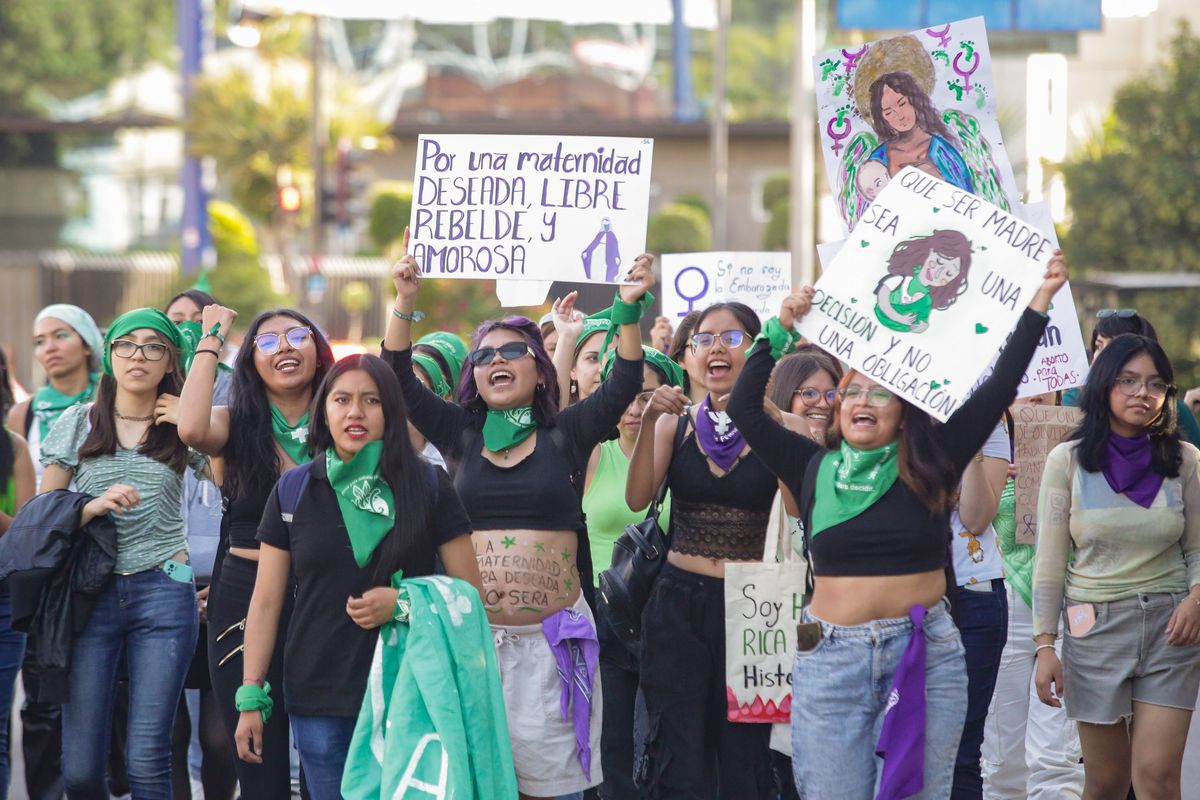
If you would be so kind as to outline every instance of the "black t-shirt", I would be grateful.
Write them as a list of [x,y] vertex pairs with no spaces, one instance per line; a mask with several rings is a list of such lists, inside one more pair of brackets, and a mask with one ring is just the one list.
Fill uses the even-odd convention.
[[[269,496],[258,531],[259,541],[290,552],[292,569],[298,588],[284,652],[284,691],[289,710],[300,715],[352,717],[358,716],[378,634],[377,630],[364,630],[352,621],[345,610],[347,599],[372,588],[376,556],[366,567],[358,568],[332,486],[328,482],[324,459],[320,453],[310,466],[310,479],[299,500],[290,526],[282,521],[276,486]],[[406,578],[433,574],[436,548],[471,531],[471,523],[446,473],[437,468],[437,500],[429,509],[427,517],[432,546],[401,565]]]

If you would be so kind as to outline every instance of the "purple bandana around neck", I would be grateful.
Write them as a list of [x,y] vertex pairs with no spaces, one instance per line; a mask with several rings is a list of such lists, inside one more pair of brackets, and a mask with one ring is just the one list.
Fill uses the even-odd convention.
[[913,631],[896,669],[880,734],[875,752],[884,762],[877,800],[897,800],[917,794],[923,789],[926,709],[925,689],[926,667],[926,644],[923,627],[926,609],[918,604],[910,609]]
[[578,759],[586,777],[590,780],[591,749],[590,744],[590,723],[593,693],[600,649],[595,628],[586,616],[569,607],[556,613],[542,621],[542,629],[556,661],[561,683],[560,710],[564,721],[568,719],[569,709],[576,738]]
[[711,406],[711,397],[706,395],[699,407],[696,415],[695,426],[698,443],[705,454],[723,471],[728,471],[735,464],[745,445],[742,435],[724,411],[712,411]]
[[1106,450],[1106,461],[1102,471],[1107,482],[1114,492],[1125,495],[1133,502],[1145,508],[1151,507],[1165,478],[1152,468],[1152,447],[1147,433],[1130,439],[1111,432]]

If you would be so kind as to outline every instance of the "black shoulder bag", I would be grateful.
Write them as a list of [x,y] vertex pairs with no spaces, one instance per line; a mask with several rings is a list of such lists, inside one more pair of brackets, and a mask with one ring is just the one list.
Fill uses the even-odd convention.
[[[621,641],[628,647],[636,648],[640,639],[642,613],[657,578],[665,563],[670,544],[669,537],[657,522],[668,487],[668,480],[664,477],[645,519],[638,523],[629,524],[613,546],[611,566],[599,574],[600,600],[606,608],[609,625]],[[686,413],[680,417],[675,434],[673,454],[679,453],[690,419]]]

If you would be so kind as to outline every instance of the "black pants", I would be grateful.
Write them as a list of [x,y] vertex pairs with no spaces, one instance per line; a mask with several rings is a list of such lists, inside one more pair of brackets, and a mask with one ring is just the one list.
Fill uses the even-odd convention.
[[724,581],[679,569],[667,563],[658,579],[643,614],[643,649],[640,680],[649,716],[649,737],[647,743],[649,789],[651,798],[675,799],[767,800],[773,794],[769,752],[770,725],[727,722],[725,667]]
[[600,668],[603,690],[602,740],[601,745],[604,782],[600,788],[600,796],[606,800],[639,800],[644,796],[634,783],[636,708],[639,678],[637,661],[615,634],[608,623],[604,605],[600,604],[597,609],[597,632],[600,645]]
[[957,754],[951,800],[982,800],[981,748],[988,711],[997,680],[1000,662],[1008,631],[1008,611],[1007,596],[1003,579],[990,581],[990,590],[983,592],[959,588],[957,600],[957,622],[964,646],[968,680],[968,703],[964,728]]
[[242,797],[265,800],[291,800],[289,721],[282,686],[283,651],[292,604],[289,596],[280,618],[275,648],[266,677],[272,688],[273,710],[270,721],[264,727],[262,764],[250,764],[236,757],[235,733],[240,715],[235,706],[235,695],[243,680],[243,660],[241,652],[220,663],[229,654],[243,644],[243,631],[233,627],[246,618],[257,572],[257,562],[226,553],[210,593],[208,608],[208,655],[210,678],[225,724],[230,744],[234,748],[237,775]]
[[[62,728],[61,705],[33,702],[30,698],[36,695],[36,689],[27,678],[28,672],[21,672],[26,698],[21,711],[21,721],[23,741],[22,750],[27,794],[30,800],[61,800],[65,791],[65,784],[62,773]],[[35,649],[30,642],[25,651],[27,660]]]

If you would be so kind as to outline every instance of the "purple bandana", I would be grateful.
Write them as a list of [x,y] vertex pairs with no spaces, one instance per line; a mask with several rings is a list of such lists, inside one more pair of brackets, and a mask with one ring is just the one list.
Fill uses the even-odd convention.
[[919,604],[909,609],[914,628],[906,648],[896,668],[881,731],[875,752],[884,762],[879,791],[875,800],[897,800],[917,794],[923,789],[926,707],[925,703],[926,645],[922,624],[927,610]]
[[697,439],[701,449],[722,471],[727,471],[735,464],[745,445],[743,437],[725,411],[712,411],[710,404],[710,396],[706,396],[699,406],[696,416],[695,424]]
[[560,710],[565,722],[570,709],[577,744],[577,756],[586,777],[590,780],[590,720],[593,690],[600,650],[595,628],[586,616],[569,607],[556,613],[542,621],[542,629],[556,660],[561,683]]
[[1110,432],[1106,453],[1106,461],[1102,471],[1109,486],[1117,493],[1123,494],[1136,504],[1149,509],[1153,503],[1165,478],[1152,468],[1152,447],[1147,433],[1130,439]]

